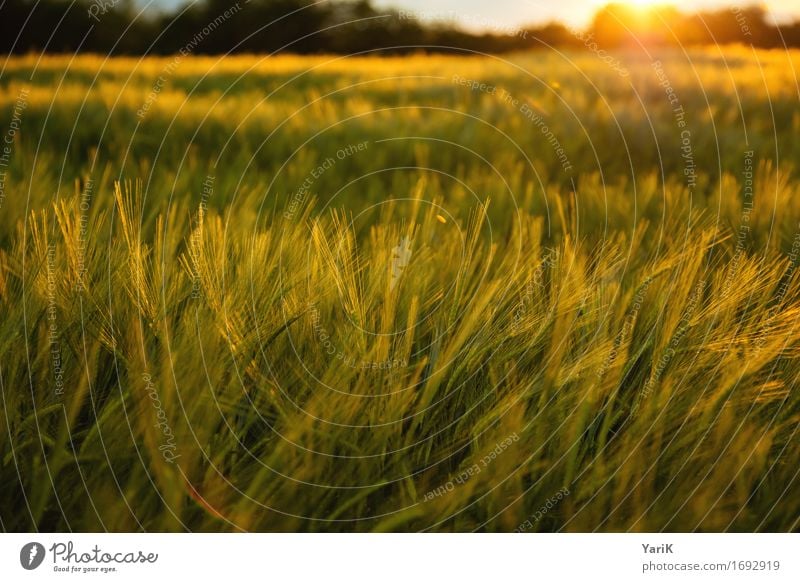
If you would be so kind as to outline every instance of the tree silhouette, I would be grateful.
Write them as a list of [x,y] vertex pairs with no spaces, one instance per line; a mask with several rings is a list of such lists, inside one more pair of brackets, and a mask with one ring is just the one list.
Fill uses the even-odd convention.
[[172,54],[188,48],[194,54],[218,54],[230,52],[267,53],[278,51],[301,53],[351,53],[376,50],[398,52],[419,50],[468,50],[486,52],[505,52],[545,46],[575,46],[594,43],[601,48],[633,48],[641,46],[742,43],[758,47],[800,46],[800,25],[794,23],[777,27],[767,22],[765,9],[758,5],[686,15],[669,6],[644,10],[613,2],[597,11],[587,35],[579,39],[560,24],[549,24],[503,34],[470,33],[452,24],[426,24],[392,10],[378,10],[367,0],[314,3],[310,0],[238,0],[210,0],[176,8],[169,12],[140,14],[133,0],[7,0],[0,6],[0,47],[5,53],[46,52],[64,53],[89,52],[104,54]]

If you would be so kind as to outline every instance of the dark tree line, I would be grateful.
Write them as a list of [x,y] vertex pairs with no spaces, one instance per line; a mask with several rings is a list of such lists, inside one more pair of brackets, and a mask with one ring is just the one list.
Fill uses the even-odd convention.
[[579,47],[592,41],[605,48],[636,44],[644,40],[649,44],[697,44],[741,42],[759,47],[800,46],[800,23],[779,27],[768,24],[763,9],[757,7],[684,15],[674,9],[662,8],[644,20],[623,5],[608,5],[596,15],[590,30],[578,37],[559,23],[476,35],[447,24],[425,24],[401,11],[376,10],[368,0],[334,1],[314,5],[310,0],[210,0],[166,12],[142,11],[132,0],[5,0],[0,6],[0,47],[4,53],[50,52],[61,53],[88,52],[104,54],[171,54],[183,49],[195,54],[216,54],[229,52],[264,53],[283,51],[298,53],[353,53],[376,50],[399,52],[424,49],[433,51],[466,50],[497,53],[528,49],[546,45]]

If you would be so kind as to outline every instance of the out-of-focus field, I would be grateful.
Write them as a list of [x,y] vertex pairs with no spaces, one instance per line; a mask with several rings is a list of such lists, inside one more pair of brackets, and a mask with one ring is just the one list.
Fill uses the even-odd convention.
[[798,53],[716,49],[621,58],[614,67],[591,53],[541,53],[510,57],[418,56],[407,58],[276,57],[105,59],[97,56],[8,58],[0,70],[0,419],[0,522],[4,530],[511,531],[784,531],[798,528],[800,317],[800,225]]

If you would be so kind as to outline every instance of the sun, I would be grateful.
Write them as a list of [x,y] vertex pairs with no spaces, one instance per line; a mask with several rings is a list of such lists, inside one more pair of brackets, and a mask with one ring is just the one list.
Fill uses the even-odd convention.
[[656,12],[660,9],[666,8],[670,6],[670,2],[666,0],[623,0],[624,5],[628,6],[632,11],[637,12],[641,15],[648,13]]
[[629,13],[638,20],[643,21],[647,21],[655,14],[666,8],[670,8],[670,4],[664,0],[624,0],[624,4],[628,9]]

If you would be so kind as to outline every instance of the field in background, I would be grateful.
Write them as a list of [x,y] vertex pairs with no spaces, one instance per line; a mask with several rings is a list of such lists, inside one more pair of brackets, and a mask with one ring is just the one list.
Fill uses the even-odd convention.
[[800,254],[798,55],[730,48],[614,60],[590,52],[496,57],[326,58],[277,57],[107,59],[91,57],[12,57],[0,70],[0,425],[0,517],[3,530],[512,531],[786,531],[799,527],[798,474]]

